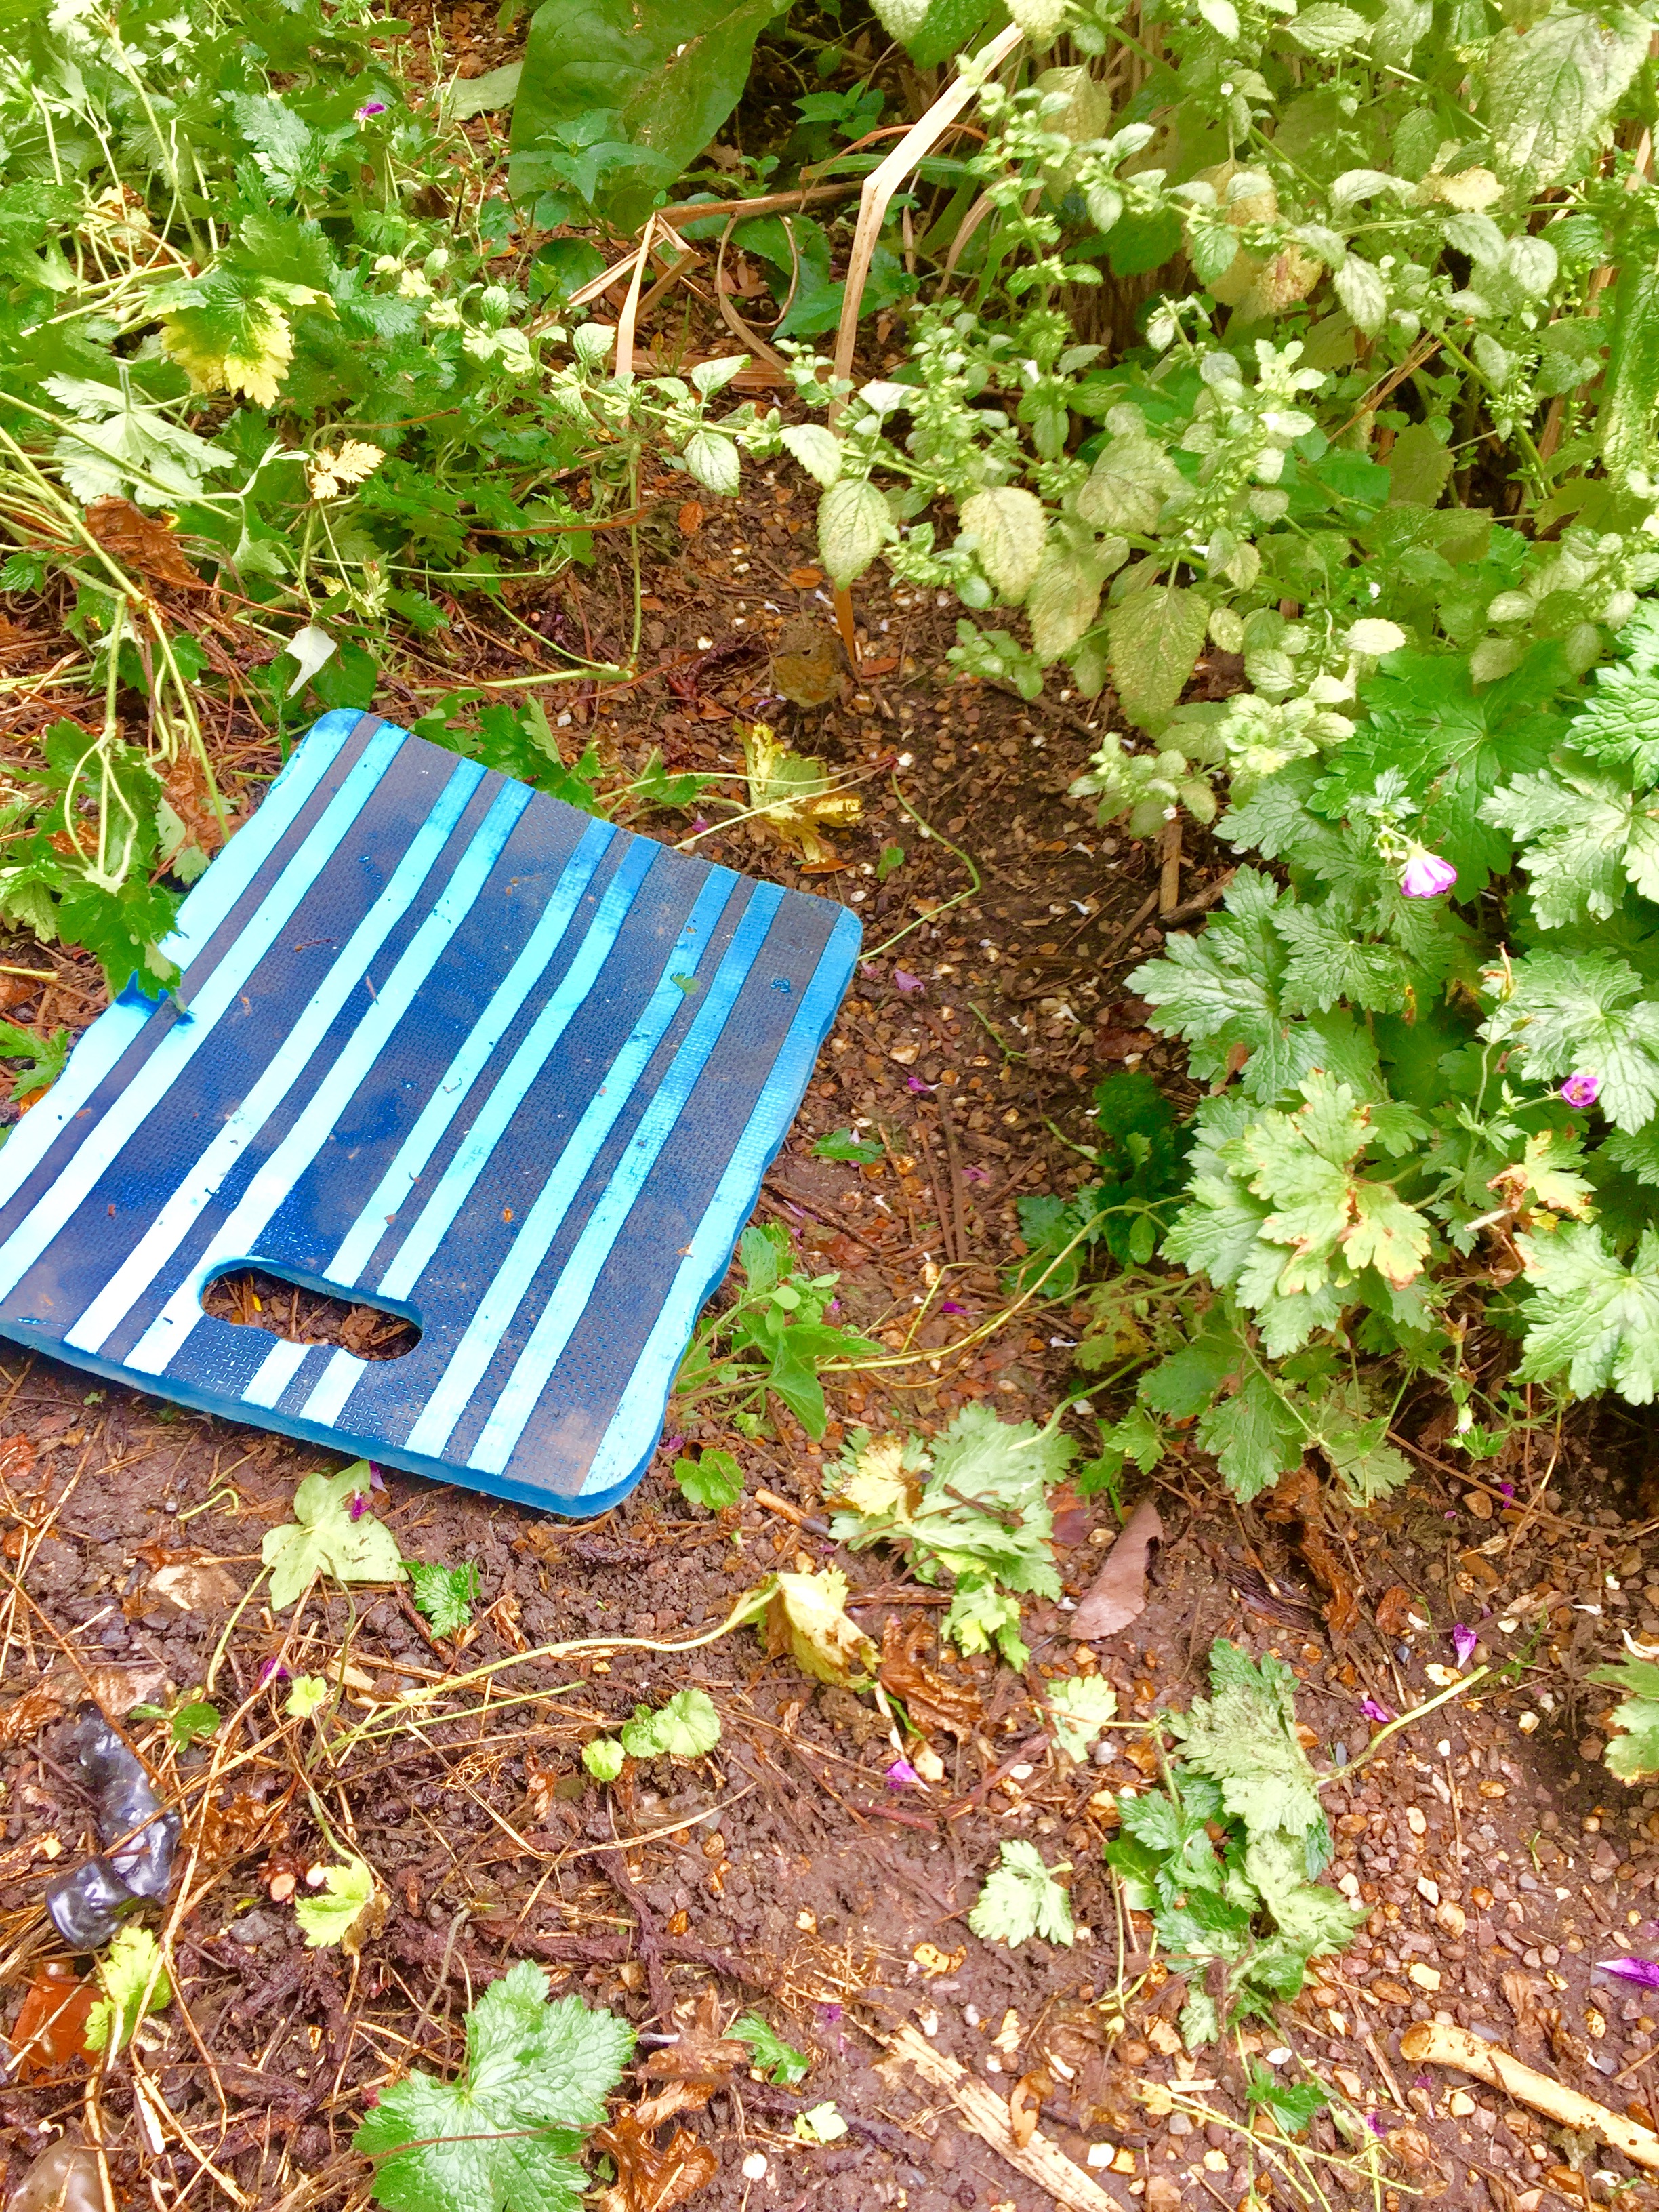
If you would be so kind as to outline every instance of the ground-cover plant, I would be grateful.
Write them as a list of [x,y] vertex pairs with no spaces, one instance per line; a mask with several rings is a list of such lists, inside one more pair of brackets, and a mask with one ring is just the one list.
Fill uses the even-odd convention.
[[[1451,1393],[1462,1449],[1496,1456],[1530,1384],[1534,1410],[1611,1387],[1640,1403],[1659,1385],[1659,951],[1650,820],[1658,782],[1659,626],[1644,596],[1659,579],[1657,194],[1649,174],[1655,88],[1648,22],[1567,5],[1442,19],[1425,8],[1164,0],[1133,15],[1089,0],[1018,6],[1029,58],[981,85],[975,218],[951,229],[949,282],[923,287],[905,364],[852,391],[801,356],[798,396],[836,414],[781,434],[818,483],[823,563],[844,586],[880,557],[897,576],[958,595],[957,670],[1036,697],[1052,681],[1099,702],[1099,750],[1079,792],[1178,859],[1182,815],[1208,824],[1244,860],[1212,919],[1127,978],[1207,1092],[1182,1138],[1111,1152],[1109,1179],[1026,1215],[1035,1249],[1186,1269],[1188,1286],[1149,1304],[1145,1279],[1120,1279],[1097,1304],[1091,1354],[1158,1353],[1096,1468],[1155,1463],[1171,1427],[1190,1425],[1244,1497],[1317,1451],[1351,1497],[1371,1498],[1407,1472],[1387,1436],[1407,1391],[1428,1382]],[[1237,683],[1232,697],[1183,702],[1204,656]],[[922,38],[936,12],[894,3],[888,27]]]
[[1158,1790],[1119,1792],[1121,1832],[1105,1852],[1133,1909],[1148,1912],[1171,1970],[1191,1977],[1180,2030],[1189,2048],[1217,2039],[1235,2018],[1267,2014],[1299,1992],[1310,1959],[1344,1949],[1365,1913],[1316,1880],[1332,1855],[1313,1771],[1297,1734],[1292,1670],[1271,1656],[1258,1662],[1224,1639],[1211,1650],[1212,1698],[1194,1699],[1187,1714],[1163,1716],[1161,1726],[1177,1741]]

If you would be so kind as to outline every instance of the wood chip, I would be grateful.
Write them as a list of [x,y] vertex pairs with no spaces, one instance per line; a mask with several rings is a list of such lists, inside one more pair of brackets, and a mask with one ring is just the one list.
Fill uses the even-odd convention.
[[1567,2129],[1595,2134],[1636,2164],[1659,2172],[1659,2134],[1525,2065],[1502,2050],[1453,2025],[1425,2021],[1407,2029],[1401,2039],[1401,2055],[1412,2064],[1432,2063],[1453,2067],[1484,2081],[1515,2101],[1541,2112]]
[[887,2039],[887,2048],[910,2065],[928,2085],[946,2094],[963,2124],[1069,2212],[1119,2212],[1118,2203],[1035,2126],[1024,2144],[1014,2141],[1008,2106],[992,2087],[974,2079],[955,2061],[934,2048],[908,2025]]

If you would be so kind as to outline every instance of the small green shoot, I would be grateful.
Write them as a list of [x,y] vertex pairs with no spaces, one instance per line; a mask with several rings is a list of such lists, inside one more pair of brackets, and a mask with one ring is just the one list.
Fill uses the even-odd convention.
[[878,884],[883,884],[905,863],[906,854],[903,848],[896,843],[887,843],[882,847],[874,866]]
[[331,1694],[331,1686],[324,1677],[303,1674],[295,1678],[284,1706],[284,1711],[290,1718],[303,1719],[310,1717],[327,1703]]
[[402,1564],[411,1584],[411,1597],[416,1608],[427,1620],[435,1636],[455,1636],[472,1624],[472,1607],[479,1597],[477,1568],[472,1562],[454,1569],[430,1563],[404,1559]]
[[1253,2058],[1244,2091],[1251,2112],[1266,2112],[1285,2136],[1300,2136],[1331,2100],[1324,2089],[1316,2081],[1282,2081],[1272,2068]]
[[1001,1942],[1012,1949],[1034,1936],[1070,1948],[1076,1937],[1069,1896],[1032,1844],[1018,1838],[1002,1842],[998,1864],[992,1869],[968,1918],[971,1930],[987,1942]]
[[182,1752],[197,1741],[210,1738],[222,1724],[222,1717],[216,1706],[203,1700],[191,1700],[168,1708],[152,1704],[142,1704],[132,1708],[134,1717],[167,1720],[170,1729],[174,1752]]
[[341,1582],[399,1582],[405,1577],[393,1534],[364,1509],[371,1488],[368,1464],[360,1460],[331,1478],[318,1471],[304,1478],[295,1498],[295,1522],[268,1531],[263,1540],[261,1557],[270,1573],[270,1604],[278,1612],[298,1600],[319,1574],[327,1572]]
[[696,1459],[684,1455],[677,1462],[672,1472],[682,1492],[690,1503],[716,1512],[738,1504],[744,1492],[744,1472],[732,1455],[719,1449],[706,1449]]
[[812,1157],[826,1161],[869,1164],[882,1158],[884,1148],[878,1140],[860,1139],[849,1128],[842,1128],[819,1139],[811,1148]]
[[605,2120],[605,2098],[617,2084],[635,2044],[628,2024],[570,1996],[549,2002],[547,1974],[539,1967],[520,1960],[483,1992],[465,2021],[467,2063],[457,2078],[447,2082],[416,2067],[380,2093],[380,2103],[358,2125],[354,2148],[374,2164],[373,2194],[388,2212],[577,2212],[589,2183],[577,2159],[585,2134]]
[[1097,1675],[1080,1675],[1049,1685],[1047,1692],[1058,1747],[1073,1760],[1082,1761],[1108,1723],[1116,1715],[1116,1694],[1111,1685]]
[[775,2085],[793,2087],[805,2080],[810,2071],[810,2062],[806,2056],[783,2040],[768,2022],[754,2013],[743,2014],[728,2030],[729,2038],[745,2044],[750,2051],[753,2064]]
[[687,1688],[655,1711],[645,1705],[636,1705],[635,1716],[620,1731],[621,1746],[629,1756],[642,1759],[658,1756],[696,1758],[713,1749],[721,1733],[720,1719],[711,1700],[702,1689]]
[[374,1903],[377,1888],[372,1869],[362,1860],[351,1860],[324,1869],[322,1893],[297,1899],[295,1912],[309,1948],[330,1948],[339,1945],[354,1953],[356,1947],[349,1941],[360,1921]]
[[173,1994],[156,1940],[148,1929],[130,1925],[118,1929],[107,1950],[96,1960],[94,1971],[104,1996],[90,2007],[84,2038],[88,2051],[106,2052],[111,2059],[127,2045],[143,2015],[166,2009]]
[[626,1756],[622,1744],[614,1738],[601,1736],[590,1741],[584,1747],[581,1754],[584,1767],[594,1779],[603,1784],[613,1783],[622,1772]]

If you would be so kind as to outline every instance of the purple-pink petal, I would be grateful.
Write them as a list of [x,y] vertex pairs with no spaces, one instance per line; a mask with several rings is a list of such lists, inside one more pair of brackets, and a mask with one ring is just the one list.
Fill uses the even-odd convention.
[[961,1170],[964,1182],[982,1186],[988,1186],[992,1180],[990,1173],[982,1166],[975,1163],[969,1163]]
[[929,1094],[939,1087],[934,1085],[929,1085],[913,1074],[907,1079],[907,1087],[913,1095],[921,1095]]
[[368,1510],[368,1499],[364,1492],[354,1492],[349,1510],[349,1517],[354,1522],[359,1520]]
[[371,1491],[386,1493],[387,1486],[377,1465],[373,1462],[366,1462],[368,1471]]
[[1571,1105],[1578,1109],[1587,1109],[1595,1104],[1601,1088],[1601,1079],[1591,1071],[1574,1071],[1560,1085],[1560,1095]]
[[966,1316],[969,1310],[959,1303],[949,1300],[940,1301],[939,1310],[942,1314],[958,1316]]
[[1632,1957],[1623,1957],[1597,1962],[1597,1970],[1650,1989],[1659,1989],[1659,1962]]
[[1360,1700],[1360,1711],[1363,1716],[1371,1721],[1385,1723],[1392,1720],[1394,1717],[1388,1709],[1373,1698],[1368,1696]]
[[1451,1635],[1458,1665],[1462,1667],[1468,1665],[1476,1649],[1479,1639],[1475,1631],[1462,1624],[1456,1624],[1452,1629]]
[[1400,884],[1402,894],[1409,897],[1431,897],[1449,890],[1457,881],[1457,872],[1447,860],[1419,846],[1413,848],[1401,872]]
[[898,1757],[885,1769],[885,1778],[888,1788],[896,1791],[912,1785],[920,1785],[921,1778],[912,1764],[902,1757]]
[[271,1656],[263,1664],[258,1679],[258,1686],[263,1688],[274,1680],[288,1679],[289,1671],[276,1657]]
[[365,119],[381,115],[387,112],[387,103],[376,100],[370,100],[356,110],[356,119]]
[[908,995],[923,990],[925,987],[924,979],[896,965],[891,971],[891,979],[895,986],[901,993]]

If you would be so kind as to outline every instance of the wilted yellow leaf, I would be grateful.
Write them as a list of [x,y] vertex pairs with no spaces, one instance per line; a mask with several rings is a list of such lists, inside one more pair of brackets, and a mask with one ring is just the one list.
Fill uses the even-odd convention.
[[795,848],[808,863],[836,859],[835,850],[817,835],[819,828],[848,825],[860,817],[862,803],[857,793],[836,790],[821,759],[795,756],[768,726],[756,722],[744,732],[744,743],[751,804],[781,841]]

